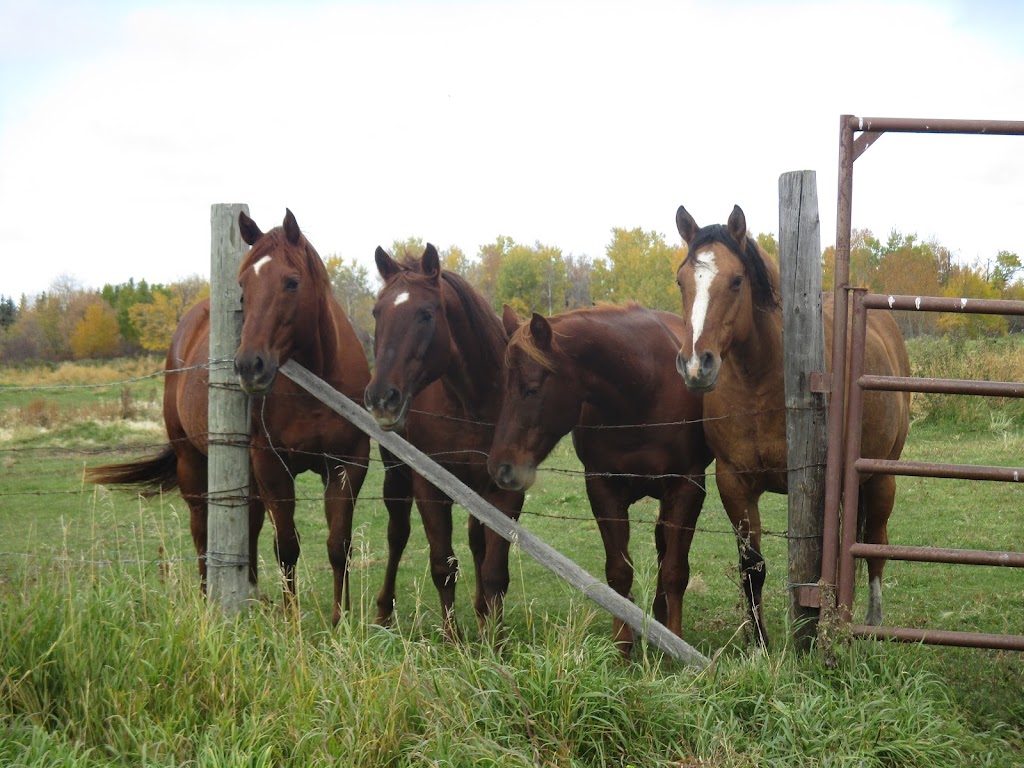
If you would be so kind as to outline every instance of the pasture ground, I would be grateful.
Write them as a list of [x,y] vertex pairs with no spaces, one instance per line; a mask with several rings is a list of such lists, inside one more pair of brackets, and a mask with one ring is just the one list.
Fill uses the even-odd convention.
[[[428,573],[425,540],[416,518],[401,572],[396,628],[388,632],[368,628],[383,570],[386,515],[380,496],[381,465],[375,462],[358,505],[351,583],[354,609],[339,629],[329,629],[331,580],[318,478],[300,477],[297,518],[302,538],[299,621],[284,620],[269,526],[261,539],[260,585],[271,606],[240,622],[218,621],[199,600],[187,509],[178,495],[146,501],[84,483],[85,466],[146,455],[164,440],[159,417],[160,377],[135,379],[161,367],[152,359],[126,368],[5,372],[0,379],[0,494],[0,764],[310,764],[347,758],[355,765],[627,765],[891,765],[1024,764],[1024,659],[1017,653],[840,641],[832,669],[819,654],[799,655],[787,646],[785,497],[765,498],[766,614],[773,645],[766,657],[751,656],[743,628],[733,538],[712,482],[691,555],[691,581],[684,607],[685,638],[717,663],[712,671],[697,676],[640,647],[631,663],[620,662],[607,640],[611,620],[520,553],[512,552],[513,583],[506,603],[507,642],[500,653],[481,640],[471,611],[472,566],[465,540],[465,513],[456,507],[456,549],[465,570],[456,604],[467,642],[455,648],[440,642],[437,598]],[[886,570],[886,623],[1020,634],[1024,575],[1016,570],[892,562]],[[902,478],[889,533],[892,543],[1019,551],[1021,489],[1015,485]],[[523,524],[596,575],[603,574],[603,550],[586,501],[579,464],[566,440],[544,466],[524,508]],[[1024,425],[1015,410],[991,406],[981,413],[947,415],[934,403],[912,428],[906,459],[1019,466],[1024,447]],[[631,509],[637,604],[649,606],[655,570],[652,537],[656,503],[646,500]],[[94,377],[117,385],[38,390],[10,387],[86,385]]]

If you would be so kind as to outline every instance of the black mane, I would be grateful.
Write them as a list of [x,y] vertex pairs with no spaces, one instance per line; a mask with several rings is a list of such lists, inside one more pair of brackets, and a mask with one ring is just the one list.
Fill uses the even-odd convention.
[[754,306],[765,311],[772,311],[779,308],[781,304],[777,289],[772,280],[763,256],[755,240],[748,235],[746,239],[745,248],[741,249],[725,225],[715,224],[702,227],[688,245],[688,252],[684,263],[702,247],[714,243],[719,243],[725,246],[740,259],[750,280]]

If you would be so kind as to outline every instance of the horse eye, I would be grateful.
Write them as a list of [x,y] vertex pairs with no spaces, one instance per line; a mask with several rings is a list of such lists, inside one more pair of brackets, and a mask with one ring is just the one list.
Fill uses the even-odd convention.
[[299,282],[298,278],[291,277],[287,279],[285,285],[286,290],[291,291],[296,291],[299,286]]
[[528,386],[524,388],[523,396],[528,398],[532,397],[536,397],[539,393],[539,388],[534,386]]
[[428,311],[421,311],[417,313],[417,321],[422,324],[428,323],[433,319],[433,315]]
[[730,286],[731,290],[735,291],[739,291],[742,286],[743,278],[740,274],[739,276],[734,277],[732,281]]

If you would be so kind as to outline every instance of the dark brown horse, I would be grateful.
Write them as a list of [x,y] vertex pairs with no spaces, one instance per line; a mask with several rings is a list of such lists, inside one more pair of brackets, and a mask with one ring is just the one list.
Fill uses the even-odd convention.
[[[681,205],[677,213],[677,228],[690,251],[677,273],[685,325],[676,365],[688,388],[704,394],[705,433],[716,460],[716,480],[722,501],[739,538],[741,579],[760,643],[765,641],[761,596],[764,579],[764,561],[760,551],[761,526],[758,500],[765,491],[787,493],[787,460],[779,270],[748,235],[743,211],[736,205],[726,224],[700,228]],[[869,392],[864,400],[863,457],[897,459],[904,445],[909,425],[909,393]],[[908,356],[898,327],[889,313],[879,312],[869,315],[865,372],[880,375],[910,376]],[[861,492],[861,509],[867,542],[887,544],[887,524],[895,499],[895,478],[889,474],[865,477]],[[868,561],[870,589],[866,622],[875,626],[882,621],[881,586],[884,558]],[[827,296],[823,309],[828,367],[831,371],[832,301]]]
[[[295,567],[299,554],[299,538],[295,526],[295,475],[313,470],[324,480],[328,555],[334,571],[333,621],[339,621],[342,602],[348,608],[347,570],[354,504],[366,475],[369,453],[368,437],[277,371],[279,366],[292,358],[350,397],[359,399],[369,379],[368,363],[348,319],[332,294],[328,274],[319,255],[301,232],[292,213],[287,211],[282,225],[264,234],[244,212],[238,217],[242,239],[251,246],[239,269],[244,305],[242,339],[233,364],[243,390],[251,396],[252,430],[250,453],[254,487],[250,492],[250,581],[256,583],[257,539],[267,510],[274,526],[276,553],[284,573],[286,603],[295,596]],[[133,463],[92,468],[90,475],[94,483],[140,486],[148,495],[178,486],[191,511],[191,531],[199,558],[200,575],[205,589],[207,540],[207,401],[209,350],[209,300],[204,300],[188,310],[176,329],[165,364],[164,417],[170,443],[154,458]]]
[[[681,387],[671,367],[678,350],[682,321],[677,315],[634,306],[605,306],[566,312],[547,319],[537,313],[523,325],[507,306],[503,320],[511,336],[506,355],[505,402],[498,419],[487,465],[500,486],[523,491],[532,485],[537,468],[564,435],[572,431],[574,446],[586,472],[586,490],[605,546],[607,582],[620,594],[631,598],[633,568],[629,553],[629,505],[645,496],[659,499],[661,508],[654,533],[659,564],[654,609],[655,617],[678,635],[682,635],[682,599],[689,580],[688,553],[705,494],[704,473],[711,460],[701,426],[701,397]],[[633,643],[632,629],[616,618],[612,635],[626,654]]]
[[[375,305],[375,369],[363,402],[382,427],[399,433],[515,520],[520,515],[524,493],[498,489],[487,472],[486,457],[502,398],[502,364],[507,337],[500,321],[484,299],[463,277],[441,269],[437,250],[429,243],[420,261],[398,262],[379,247],[375,261],[384,284]],[[414,494],[429,544],[431,575],[439,594],[446,633],[452,638],[458,635],[453,612],[458,565],[452,546],[452,500],[419,475],[413,476]],[[503,600],[509,584],[508,542],[469,516],[469,542],[475,565],[476,586],[475,609],[481,627],[489,615],[500,628]],[[399,515],[392,515],[388,533],[391,557],[378,607],[384,611],[393,595],[399,556],[409,536],[408,513],[402,528]]]

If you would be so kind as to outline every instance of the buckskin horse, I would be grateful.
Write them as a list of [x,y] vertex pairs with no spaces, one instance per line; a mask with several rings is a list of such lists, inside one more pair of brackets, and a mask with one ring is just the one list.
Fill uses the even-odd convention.
[[[787,462],[779,269],[748,235],[743,211],[735,205],[726,224],[699,228],[690,214],[680,205],[676,219],[678,230],[689,251],[677,274],[684,324],[676,366],[689,390],[704,393],[705,434],[716,461],[716,481],[724,506],[738,536],[742,583],[758,643],[766,643],[761,599],[765,573],[760,547],[761,526],[758,502],[763,492],[787,493]],[[897,460],[903,448],[909,425],[909,393],[868,392],[864,399],[863,457]],[[881,375],[910,376],[909,362],[903,339],[892,316],[884,311],[869,314],[864,372]],[[860,515],[866,542],[887,544],[887,525],[894,503],[896,483],[891,474],[862,477]],[[876,626],[882,622],[882,577],[885,559],[868,559],[869,595],[865,623]],[[831,370],[832,301],[828,295],[823,305],[827,369]]]
[[[275,532],[275,551],[283,572],[286,605],[295,602],[295,568],[300,550],[295,521],[295,475],[308,470],[319,474],[325,484],[325,506],[328,528],[327,548],[334,575],[333,623],[338,623],[342,604],[349,609],[347,574],[354,504],[366,476],[370,446],[368,437],[284,376],[277,376],[279,366],[292,358],[351,398],[360,398],[369,378],[368,362],[352,326],[332,294],[327,268],[288,210],[281,225],[264,234],[243,211],[239,216],[239,232],[250,247],[240,266],[239,279],[243,294],[243,327],[234,365],[242,390],[252,397],[250,454],[252,479],[249,495],[249,579],[256,583],[257,539],[268,511]],[[177,325],[166,360],[163,411],[169,442],[154,458],[93,468],[88,472],[93,483],[140,487],[146,496],[178,487],[189,507],[191,531],[198,556],[201,583],[205,591],[207,568],[207,405],[210,317],[209,299],[192,306]]]
[[[689,578],[689,549],[705,495],[704,475],[711,458],[703,436],[701,396],[681,387],[672,368],[683,323],[679,316],[634,305],[621,307],[609,305],[566,312],[547,318],[537,314],[522,325],[508,306],[502,318],[511,337],[506,354],[505,398],[496,426],[487,466],[500,486],[516,491],[531,487],[538,467],[564,435],[572,431],[574,447],[584,467],[586,491],[604,543],[607,582],[617,593],[632,599],[633,567],[629,552],[629,506],[645,496],[659,499],[660,507],[655,529],[658,569],[653,615],[677,635],[682,636],[682,601]],[[633,641],[632,628],[615,618],[612,637],[624,654],[629,654]]]
[[[486,453],[492,442],[493,426],[502,401],[502,364],[507,337],[501,322],[484,299],[462,276],[442,269],[435,246],[428,244],[420,260],[397,261],[380,247],[374,255],[383,286],[372,311],[376,321],[374,341],[375,369],[365,393],[364,404],[382,428],[399,433],[512,518],[519,518],[525,494],[496,487],[487,471]],[[460,634],[453,614],[458,564],[452,545],[452,500],[440,490],[414,472],[413,491],[429,543],[431,576],[439,594],[445,633],[452,639]],[[500,631],[503,601],[509,585],[508,542],[470,516],[468,521],[470,547],[475,564],[476,592],[474,607],[482,629],[489,617]],[[388,535],[391,552],[401,553],[409,536],[408,512],[403,525],[398,514],[391,517]],[[388,595],[393,599],[398,555],[389,563],[378,605],[382,614],[388,610]]]

